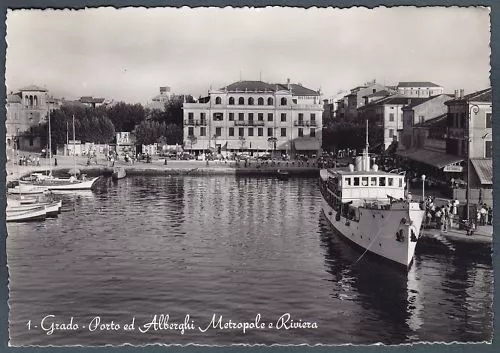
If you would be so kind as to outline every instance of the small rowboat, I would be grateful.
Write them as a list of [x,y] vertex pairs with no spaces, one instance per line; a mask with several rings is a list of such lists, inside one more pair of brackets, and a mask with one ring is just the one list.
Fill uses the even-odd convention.
[[125,168],[121,167],[116,167],[113,169],[112,178],[114,180],[118,180],[126,177],[126,173]]
[[277,175],[278,179],[283,180],[288,180],[290,173],[287,171],[278,169],[277,171]]
[[46,217],[46,210],[44,206],[37,207],[38,208],[26,211],[12,211],[6,210],[6,222],[24,222],[29,221],[44,220]]

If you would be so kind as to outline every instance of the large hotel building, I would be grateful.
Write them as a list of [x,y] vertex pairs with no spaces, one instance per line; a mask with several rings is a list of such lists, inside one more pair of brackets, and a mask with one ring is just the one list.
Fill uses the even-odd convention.
[[197,103],[184,103],[183,107],[184,115],[184,142],[185,150],[198,154],[209,150],[213,150],[224,155],[234,152],[269,152],[274,150],[292,155],[317,155],[320,151],[322,139],[322,118],[323,106],[321,100],[321,93],[304,87],[300,84],[271,84],[260,81],[240,81],[217,90],[210,90],[207,97],[200,98]]

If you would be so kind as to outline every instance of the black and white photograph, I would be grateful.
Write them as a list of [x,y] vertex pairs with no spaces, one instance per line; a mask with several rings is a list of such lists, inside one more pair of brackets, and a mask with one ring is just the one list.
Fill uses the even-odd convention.
[[491,9],[485,6],[453,7],[258,7],[102,7],[75,9],[7,9],[5,77],[5,218],[8,277],[8,343],[9,347],[189,345],[214,346],[253,345],[409,345],[425,343],[493,343],[493,115],[490,70]]

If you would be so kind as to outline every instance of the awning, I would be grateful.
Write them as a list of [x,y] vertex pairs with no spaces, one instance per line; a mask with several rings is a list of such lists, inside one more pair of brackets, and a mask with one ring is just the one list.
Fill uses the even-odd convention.
[[471,159],[471,161],[478,176],[482,185],[492,185],[493,172],[492,167],[492,159]]
[[448,165],[455,164],[463,161],[463,158],[459,156],[453,155],[431,150],[423,149],[412,149],[408,150],[401,150],[396,152],[396,155],[429,165],[433,166],[439,169],[441,169]]
[[320,145],[318,140],[314,139],[310,139],[312,140],[295,140],[294,142],[295,150],[304,151],[316,151],[320,149]]
[[191,145],[191,141],[187,140],[186,142],[185,140],[184,149],[187,150],[208,150],[209,148],[208,140],[198,140],[194,142]]

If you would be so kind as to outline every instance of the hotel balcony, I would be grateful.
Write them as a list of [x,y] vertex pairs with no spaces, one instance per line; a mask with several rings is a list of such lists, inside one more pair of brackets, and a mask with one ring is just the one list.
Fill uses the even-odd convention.
[[184,121],[184,125],[199,126],[205,126],[207,125],[207,121],[205,120],[199,120],[189,119]]
[[305,126],[307,127],[311,126],[313,127],[317,126],[317,125],[316,121],[307,121],[295,120],[294,122],[294,126]]

